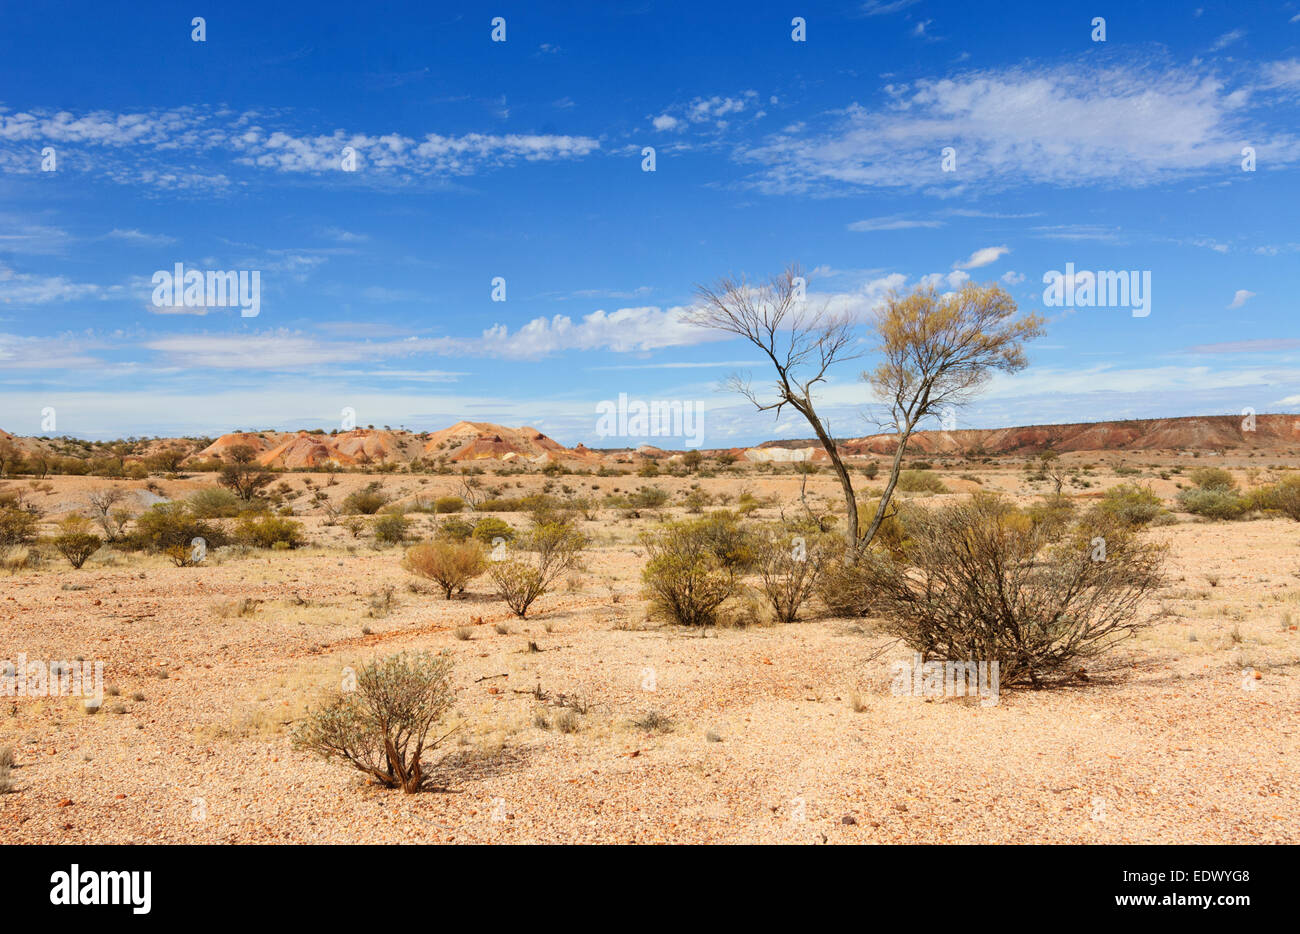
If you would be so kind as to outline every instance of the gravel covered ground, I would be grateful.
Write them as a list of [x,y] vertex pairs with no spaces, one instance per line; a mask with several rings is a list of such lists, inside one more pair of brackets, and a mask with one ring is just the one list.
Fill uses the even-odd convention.
[[[464,601],[413,590],[395,549],[377,549],[312,515],[306,519],[314,545],[296,552],[217,553],[200,568],[176,568],[159,558],[103,551],[78,572],[56,564],[0,575],[0,659],[103,659],[113,692],[97,715],[87,715],[77,699],[0,698],[0,746],[14,748],[13,790],[0,796],[0,822],[6,842],[455,842],[901,842],[1300,843],[1300,668],[1300,526],[1281,518],[1237,523],[1182,522],[1146,533],[1171,544],[1169,582],[1148,609],[1166,611],[1159,624],[1088,668],[1087,680],[1049,691],[1004,691],[997,706],[892,695],[890,663],[908,654],[870,632],[870,622],[832,619],[694,633],[648,621],[639,592],[638,521],[608,513],[585,525],[598,541],[586,571],[539,601],[531,618],[517,621],[479,580]],[[407,648],[446,649],[455,656],[460,731],[430,758],[439,789],[409,796],[367,785],[360,773],[292,749],[290,726],[352,664]],[[101,480],[56,477],[42,505],[53,519]],[[796,480],[704,480],[706,490],[751,488],[793,498]],[[563,711],[578,711],[576,733],[556,728]],[[633,489],[643,481],[619,477],[599,484]],[[200,483],[162,483],[172,497]],[[657,730],[644,720],[653,711],[667,721]],[[395,606],[382,607],[386,585],[394,587]],[[828,477],[812,486],[833,497]],[[1010,473],[985,483],[1006,487]]]

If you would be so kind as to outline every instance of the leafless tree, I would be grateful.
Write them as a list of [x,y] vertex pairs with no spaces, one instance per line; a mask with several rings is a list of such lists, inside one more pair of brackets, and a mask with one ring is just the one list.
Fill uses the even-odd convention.
[[120,488],[109,487],[90,492],[87,498],[95,520],[103,529],[109,542],[115,541],[120,537],[123,524],[120,520],[119,511],[113,508],[125,499],[127,491]]
[[859,540],[856,504],[851,479],[827,424],[817,412],[813,400],[813,389],[826,379],[827,372],[834,363],[857,356],[850,351],[852,328],[848,318],[831,314],[826,308],[810,309],[804,295],[806,284],[798,266],[792,264],[781,274],[762,284],[752,285],[743,280],[724,278],[714,285],[697,287],[703,305],[689,317],[693,324],[742,336],[765,354],[774,367],[776,377],[774,398],[762,398],[753,390],[747,376],[731,375],[727,386],[748,398],[758,410],[779,412],[787,405],[805,417],[828,456],[844,493],[848,518],[848,540],[854,544]]

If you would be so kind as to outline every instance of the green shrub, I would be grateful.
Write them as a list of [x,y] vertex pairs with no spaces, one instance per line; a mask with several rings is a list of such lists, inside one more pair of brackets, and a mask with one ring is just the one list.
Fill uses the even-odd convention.
[[221,529],[194,515],[185,503],[173,502],[156,504],[138,516],[129,540],[134,546],[150,552],[163,552],[178,548],[188,553],[195,538],[202,538],[210,548],[226,544],[227,538]]
[[455,496],[447,496],[436,499],[434,505],[434,511],[439,514],[459,513],[465,509],[467,504],[461,497]]
[[236,527],[235,536],[236,540],[251,547],[273,549],[297,548],[307,543],[304,527],[300,522],[274,515],[253,513],[246,513],[240,517]]
[[1133,528],[1147,525],[1159,518],[1164,511],[1161,499],[1149,488],[1132,483],[1124,483],[1110,488],[1104,494],[1098,505],[1100,512],[1107,517],[1125,526]]
[[1213,486],[1181,491],[1178,496],[1179,505],[1185,512],[1211,519],[1230,520],[1239,519],[1251,510],[1251,500],[1241,496],[1229,487]]
[[408,539],[412,522],[406,515],[400,512],[386,512],[373,518],[371,522],[373,533],[376,541],[385,544],[400,544]]
[[901,470],[896,487],[897,491],[906,492],[927,493],[940,494],[950,492],[940,477],[926,470]]
[[652,486],[642,486],[628,497],[632,508],[643,509],[653,509],[662,507],[668,502],[669,494],[667,490]]
[[68,515],[59,524],[59,534],[52,540],[55,547],[68,561],[74,569],[80,569],[88,558],[102,545],[102,539],[91,532],[92,525],[89,519],[79,515]]
[[1300,475],[1289,475],[1277,483],[1255,491],[1255,498],[1260,507],[1279,512],[1292,520],[1300,521]]
[[1188,475],[1190,480],[1201,490],[1213,490],[1230,491],[1236,489],[1237,483],[1233,476],[1228,471],[1221,468],[1209,467],[1203,467],[1192,470]]
[[734,515],[721,512],[707,518],[667,523],[642,535],[641,540],[650,558],[642,572],[642,579],[653,608],[681,625],[706,626],[716,623],[718,610],[725,601],[737,593],[741,568],[753,561],[753,541],[745,536],[743,544]]
[[369,484],[364,488],[354,491],[346,496],[341,504],[343,513],[351,514],[374,515],[389,502],[389,496],[383,489],[381,484],[376,481]]
[[830,543],[824,534],[811,528],[794,528],[778,525],[763,529],[754,549],[754,565],[760,580],[760,589],[779,621],[785,623],[795,622],[802,606],[812,594],[832,552]]
[[191,512],[200,519],[232,518],[238,515],[247,505],[232,491],[218,487],[199,489],[192,493],[187,500]]
[[503,539],[507,542],[513,541],[516,537],[516,530],[503,520],[496,517],[485,517],[480,519],[475,523],[472,534],[473,538],[488,545],[492,545],[496,539]]
[[[917,504],[891,499],[887,512],[871,544],[872,548],[882,548],[899,557],[905,552],[908,542],[908,524],[912,516],[924,513],[925,509]],[[866,535],[879,507],[880,499],[876,497],[858,503],[859,530],[861,535]]]
[[1077,511],[1075,502],[1068,496],[1062,494],[1045,497],[1028,506],[1025,511],[1033,525],[1053,532],[1064,528],[1072,522]]
[[453,516],[443,520],[439,523],[435,534],[438,539],[454,541],[463,541],[469,539],[473,534],[475,525],[468,521],[457,516]]
[[39,524],[38,516],[24,509],[11,506],[0,508],[0,547],[8,547],[29,544],[36,540]]
[[489,572],[498,593],[517,616],[523,619],[534,601],[548,591],[560,576],[579,567],[582,553],[588,544],[586,537],[572,525],[550,524],[533,528],[519,538],[510,555],[502,560],[493,560],[489,566]]

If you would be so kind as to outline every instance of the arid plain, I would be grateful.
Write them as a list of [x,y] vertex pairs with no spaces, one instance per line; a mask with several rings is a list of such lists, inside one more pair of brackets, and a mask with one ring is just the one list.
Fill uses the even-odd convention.
[[[308,543],[292,550],[216,547],[194,567],[179,567],[162,555],[102,547],[75,571],[51,551],[0,570],[0,658],[104,660],[107,694],[94,714],[76,697],[5,697],[0,712],[0,749],[11,749],[10,789],[0,797],[0,824],[9,843],[280,842],[1294,843],[1300,841],[1300,632],[1300,524],[1278,515],[1214,522],[1179,511],[1174,500],[1194,466],[1226,467],[1246,490],[1287,473],[1297,459],[1284,452],[1181,453],[1087,451],[1062,455],[1063,494],[1085,507],[1120,482],[1146,485],[1169,506],[1169,517],[1140,534],[1169,546],[1164,585],[1142,606],[1154,623],[1056,687],[1003,690],[996,705],[895,694],[890,664],[911,654],[865,618],[834,618],[811,600],[796,623],[777,624],[753,602],[738,601],[726,624],[698,630],[654,618],[642,593],[643,531],[664,519],[741,505],[750,520],[772,520],[805,508],[834,512],[840,489],[825,468],[805,476],[793,464],[713,463],[685,472],[661,457],[663,469],[547,471],[478,460],[473,482],[503,498],[539,494],[587,502],[574,519],[590,541],[581,566],[518,619],[480,578],[453,600],[402,568],[403,545],[384,544],[337,508],[349,494],[378,483],[392,505],[463,495],[464,473],[284,471],[268,489],[304,528]],[[345,765],[313,758],[290,742],[294,725],[352,669],[379,655],[426,648],[453,656],[457,732],[427,758],[434,787],[417,795],[382,789]],[[183,468],[142,479],[50,475],[0,483],[39,511],[43,535],[105,487],[120,488],[135,508],[213,487],[213,475]],[[1029,505],[1053,491],[1031,456],[937,457],[929,468],[950,492],[901,494],[905,501],[936,505],[985,489]],[[431,538],[453,514],[410,512],[409,541]],[[645,486],[667,491],[663,504],[638,509],[615,503]],[[521,512],[492,512],[517,529],[530,523]]]

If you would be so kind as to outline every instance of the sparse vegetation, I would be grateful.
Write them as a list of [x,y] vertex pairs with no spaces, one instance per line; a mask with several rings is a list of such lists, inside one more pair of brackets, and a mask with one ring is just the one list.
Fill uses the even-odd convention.
[[738,524],[726,513],[707,518],[666,523],[640,537],[649,558],[642,572],[642,580],[653,608],[677,623],[690,626],[705,626],[715,624],[719,607],[737,592],[740,573],[752,560],[752,543],[740,533]]
[[294,733],[294,745],[327,759],[340,758],[387,788],[400,788],[407,793],[419,792],[427,780],[423,755],[439,747],[451,733],[435,734],[435,728],[455,704],[455,694],[451,682],[452,663],[448,656],[429,653],[402,653],[367,663],[356,674],[355,690],[337,692],[328,702],[311,712]]
[[436,541],[411,547],[406,553],[403,563],[405,569],[437,584],[442,590],[446,599],[464,591],[469,582],[485,573],[488,568],[488,558],[483,546],[477,542]]
[[308,541],[302,523],[284,517],[263,513],[246,513],[239,518],[234,535],[236,540],[251,547],[267,549],[291,549],[303,546]]
[[[971,500],[917,516],[909,531],[911,541],[905,561],[877,553],[864,557],[877,590],[876,605],[889,631],[926,658],[947,661],[998,661],[1003,686],[1028,681],[1034,685],[1063,674],[1071,663],[1093,656],[1147,623],[1138,617],[1138,603],[1160,583],[1161,548],[1139,542],[1126,524],[1117,520],[1103,526],[1085,523],[1066,529],[1037,525],[1009,502],[988,494],[978,494]],[[1097,560],[1096,540],[1104,540],[1104,560]]]
[[55,547],[74,569],[80,569],[91,555],[101,547],[103,539],[91,532],[92,525],[89,519],[72,513],[59,522],[59,534],[52,540]]
[[588,543],[586,536],[569,524],[548,524],[534,528],[519,538],[504,560],[490,562],[489,573],[498,593],[517,616],[524,618],[535,600],[550,590],[554,583],[564,575],[580,567],[582,554]]

